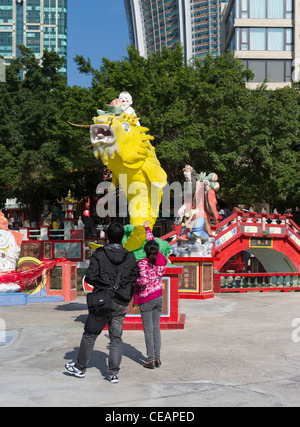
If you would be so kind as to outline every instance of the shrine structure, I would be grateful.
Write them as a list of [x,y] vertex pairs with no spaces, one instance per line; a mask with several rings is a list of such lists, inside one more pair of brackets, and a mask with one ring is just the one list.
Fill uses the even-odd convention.
[[[230,216],[212,226],[212,243],[211,258],[204,258],[201,262],[212,263],[213,273],[213,294],[222,292],[275,291],[287,291],[300,290],[300,228],[293,220],[291,214],[265,213],[259,213],[235,208]],[[185,294],[189,293],[191,298],[196,298],[199,291],[199,285],[201,278],[201,273],[194,264],[200,261],[189,257],[179,259],[174,257],[172,262],[183,265],[183,276],[179,286],[179,292]],[[172,239],[169,245],[177,245],[181,231],[179,226],[173,225],[173,231],[162,237],[162,239]],[[206,289],[210,289],[211,275],[202,273],[202,280],[206,281]]]
[[[217,174],[202,172],[198,175],[191,165],[186,165],[183,170],[185,185],[191,197],[183,200],[171,232],[158,239],[160,250],[169,260],[164,281],[164,311],[162,317],[162,329],[184,328],[184,316],[178,312],[178,298],[202,299],[213,298],[216,293],[225,292],[271,291],[276,290],[288,291],[300,290],[300,228],[293,220],[291,215],[260,213],[236,208],[224,220],[217,210],[216,193],[220,188]],[[147,218],[152,230],[157,220],[163,189],[167,182],[167,176],[156,156],[154,148],[150,142],[153,138],[141,124],[133,109],[131,95],[123,91],[119,98],[109,104],[108,111],[97,110],[97,116],[90,125],[78,125],[88,127],[95,157],[100,158],[111,176],[112,182],[107,192],[97,203],[97,209],[102,211],[111,198],[115,197],[119,187],[127,197],[130,224],[125,226],[124,247],[134,253],[137,260],[144,257],[145,231],[142,225]],[[92,251],[106,242],[91,242],[86,240],[81,218],[75,218],[81,201],[73,198],[70,192],[58,202],[62,205],[64,228],[62,235],[55,234],[48,224],[41,225],[37,235],[31,227],[21,227],[22,245],[15,242],[10,234],[11,246],[16,248],[14,261],[19,257],[15,271],[10,271],[15,277],[2,275],[0,284],[15,279],[20,284],[19,288],[26,297],[36,302],[51,297],[60,300],[69,301],[77,297],[78,276],[88,267]],[[141,328],[141,316],[135,307],[130,306],[124,327],[134,329]],[[2,263],[8,258],[6,241],[9,232],[0,230],[0,238]],[[86,292],[93,290],[82,281]]]
[[82,202],[84,200],[78,200],[72,197],[71,191],[69,190],[68,194],[65,198],[61,198],[61,200],[57,200],[58,203],[61,204],[62,210],[64,214],[63,223],[64,221],[64,239],[66,240],[70,240],[71,236],[71,232],[74,228],[75,223],[79,222],[77,221],[79,220],[74,217],[75,212],[79,211],[79,206]]

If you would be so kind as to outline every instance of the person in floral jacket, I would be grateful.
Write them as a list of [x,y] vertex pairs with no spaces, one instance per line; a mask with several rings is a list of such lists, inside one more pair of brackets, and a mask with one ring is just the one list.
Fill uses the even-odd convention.
[[144,367],[152,369],[161,365],[160,355],[161,347],[160,320],[163,305],[162,288],[162,278],[165,272],[168,261],[159,250],[159,246],[154,237],[149,227],[149,222],[145,221],[144,225],[146,233],[146,237],[147,241],[144,247],[146,258],[139,260],[137,264],[138,274],[134,304],[139,304],[142,320],[148,359]]

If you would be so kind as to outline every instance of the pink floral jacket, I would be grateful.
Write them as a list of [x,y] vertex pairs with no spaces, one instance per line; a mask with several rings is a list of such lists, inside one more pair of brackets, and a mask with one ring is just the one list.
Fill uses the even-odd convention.
[[[164,275],[168,261],[159,251],[155,265],[153,265],[149,262],[147,258],[139,260],[137,264],[138,268],[138,274],[134,304],[142,304],[147,302],[162,295],[162,276]],[[146,236],[147,240],[154,240],[154,238],[150,228],[146,228]]]

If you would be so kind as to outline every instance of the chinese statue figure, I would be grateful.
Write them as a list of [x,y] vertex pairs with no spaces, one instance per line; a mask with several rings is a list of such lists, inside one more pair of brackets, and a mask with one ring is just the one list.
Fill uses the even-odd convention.
[[[0,211],[0,278],[5,276],[6,273],[14,272],[16,269],[16,264],[19,257],[20,250],[21,244],[23,238],[23,234],[12,230],[8,230],[8,222],[3,213]],[[20,291],[21,286],[16,283],[10,282],[2,283],[1,279],[0,281],[0,293],[5,293],[16,292]]]

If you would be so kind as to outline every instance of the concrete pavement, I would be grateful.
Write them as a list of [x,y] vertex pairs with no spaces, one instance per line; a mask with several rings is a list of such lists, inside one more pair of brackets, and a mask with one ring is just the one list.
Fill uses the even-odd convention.
[[162,367],[151,371],[142,367],[146,358],[143,331],[123,331],[124,351],[119,384],[110,384],[105,378],[109,339],[106,331],[99,337],[85,379],[78,379],[65,372],[64,364],[76,357],[83,329],[83,323],[87,314],[84,296],[70,303],[38,303],[21,306],[0,307],[0,326],[5,323],[7,338],[12,338],[8,345],[0,345],[0,406],[51,407],[71,406],[126,407],[167,407],[175,409],[179,407],[259,407],[298,406],[300,401],[300,331],[300,293],[258,293],[218,295],[209,300],[180,300],[180,313],[187,315],[184,330],[162,331]]

